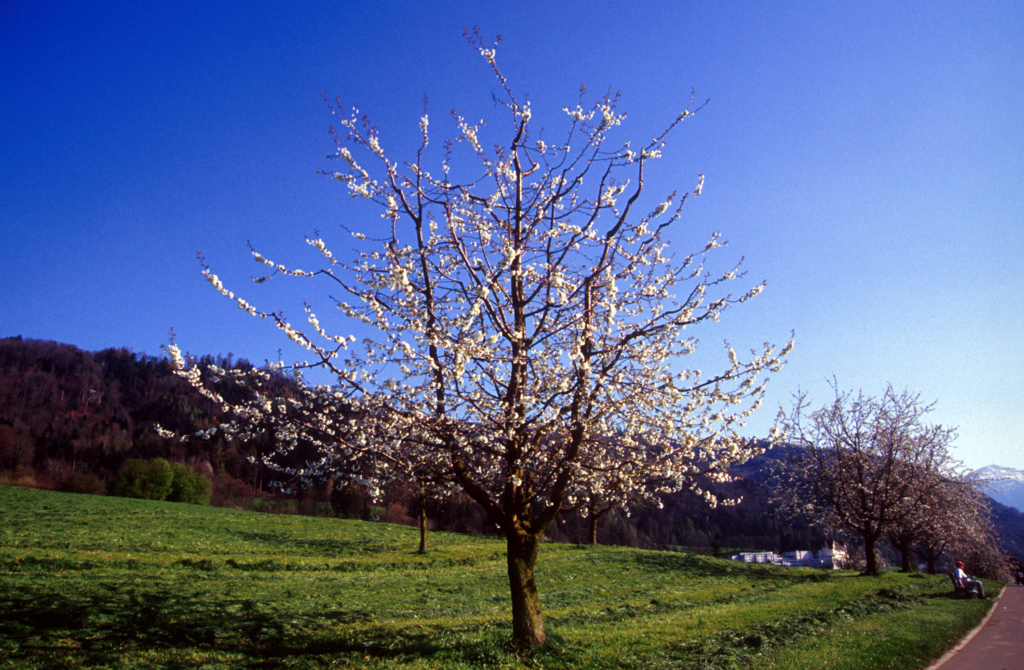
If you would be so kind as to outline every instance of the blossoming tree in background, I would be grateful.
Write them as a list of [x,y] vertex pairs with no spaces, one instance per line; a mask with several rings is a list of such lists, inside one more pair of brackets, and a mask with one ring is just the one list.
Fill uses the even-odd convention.
[[[928,574],[936,574],[938,561],[944,554],[949,561],[962,560],[969,564],[970,575],[997,578],[1009,575],[1007,559],[1000,547],[1000,540],[991,519],[992,512],[984,491],[984,483],[969,476],[951,476],[932,492],[915,511],[889,533],[890,541],[902,552],[913,550],[926,567]],[[906,554],[904,554],[904,570],[908,569]]]
[[[916,548],[941,552],[947,541],[956,544],[965,534],[988,524],[984,502],[977,483],[964,476],[949,451],[957,430],[924,421],[934,405],[922,403],[919,396],[905,391],[897,393],[890,385],[880,398],[838,391],[832,403],[809,413],[805,396],[798,397],[785,429],[796,450],[788,483],[780,488],[780,502],[792,515],[805,514],[829,530],[847,530],[860,535],[865,544],[866,574],[877,575],[880,569],[876,549],[878,542],[886,536],[901,553],[904,571],[913,570],[912,555]],[[981,544],[992,538],[979,535],[975,540]]]
[[[338,380],[335,386],[305,387],[284,400],[258,394],[262,372],[228,373],[257,392],[254,400],[234,405],[213,394],[236,418],[234,431],[273,430],[283,451],[305,441],[317,446],[317,457],[296,475],[339,473],[374,487],[396,477],[462,491],[484,509],[506,538],[514,641],[524,649],[546,641],[534,572],[543,532],[564,508],[577,506],[584,496],[624,487],[632,497],[656,504],[660,494],[728,478],[727,467],[759,451],[737,432],[762,400],[768,373],[779,370],[793,343],[781,348],[768,344],[744,357],[726,345],[721,371],[709,375],[681,364],[697,348],[696,330],[714,326],[724,311],[759,294],[763,283],[731,293],[728,286],[743,275],[734,266],[713,273],[707,261],[725,245],[716,233],[685,258],[667,255],[668,233],[679,220],[685,199],[701,194],[703,174],[690,192],[645,204],[645,174],[679,124],[697,111],[690,105],[657,138],[641,147],[612,143],[608,136],[623,120],[614,97],[605,96],[589,107],[565,108],[568,129],[548,145],[531,126],[531,105],[510,88],[490,49],[474,33],[468,36],[494,71],[502,90],[503,134],[492,148],[485,147],[484,127],[455,115],[456,137],[428,150],[430,118],[421,118],[422,144],[410,162],[390,159],[376,128],[358,114],[335,106],[338,171],[331,174],[355,196],[379,205],[385,223],[348,225],[357,246],[353,260],[345,263],[319,235],[307,241],[321,256],[320,270],[297,270],[253,251],[256,259],[281,275],[322,280],[334,288],[336,310],[375,334],[355,340],[342,323],[328,329],[307,304],[307,324],[299,326],[234,296],[209,269],[204,270],[212,284],[250,314],[271,320],[314,358],[294,368],[323,366]],[[168,348],[183,375],[203,387],[203,372],[190,367],[173,345]],[[461,180],[467,159],[475,162],[473,179]]]
[[935,574],[934,563],[946,545],[962,535],[971,524],[966,523],[966,516],[978,514],[979,506],[983,505],[983,496],[973,488],[970,480],[951,473],[937,477],[933,484],[934,473],[922,472],[919,477],[912,480],[925,485],[927,489],[923,496],[917,497],[916,503],[897,518],[885,532],[891,545],[899,551],[901,559],[901,572],[914,572],[917,568],[917,557],[922,554],[928,555],[933,549],[937,549],[934,560],[928,561],[930,574]]

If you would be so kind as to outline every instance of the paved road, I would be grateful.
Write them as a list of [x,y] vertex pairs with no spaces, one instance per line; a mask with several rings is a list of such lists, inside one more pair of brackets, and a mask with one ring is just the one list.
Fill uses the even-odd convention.
[[952,670],[1024,670],[1024,586],[1007,586],[995,600],[995,604],[988,618],[960,647],[942,658],[928,670]]

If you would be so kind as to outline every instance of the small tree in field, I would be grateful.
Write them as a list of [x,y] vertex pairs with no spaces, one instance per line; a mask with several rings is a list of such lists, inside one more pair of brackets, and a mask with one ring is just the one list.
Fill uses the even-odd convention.
[[[948,448],[957,435],[955,429],[923,423],[923,418],[934,406],[921,404],[918,396],[905,392],[897,394],[890,385],[881,398],[838,392],[832,404],[806,415],[806,397],[799,396],[786,428],[794,444],[800,448],[794,461],[793,481],[781,490],[790,509],[815,518],[826,528],[849,530],[861,536],[865,542],[866,574],[879,574],[876,544],[890,532],[898,543],[902,532],[904,537],[917,532],[926,524],[925,514],[956,472]],[[905,567],[909,569],[910,545],[902,543]],[[932,509],[931,519],[936,519],[940,510]]]
[[212,486],[211,481],[183,463],[172,463],[171,468],[173,477],[170,490],[166,499],[173,502],[179,502],[203,505],[208,505],[212,494]]
[[129,459],[119,472],[112,491],[112,495],[152,500],[165,500],[171,491],[174,474],[171,466],[165,459],[159,458],[147,460]]
[[[307,327],[294,326],[279,312],[262,312],[229,291],[208,268],[208,280],[246,311],[271,320],[315,359],[294,368],[321,366],[335,375],[337,386],[300,389],[292,398],[273,400],[259,392],[253,402],[224,406],[236,416],[235,431],[274,430],[283,449],[303,438],[318,446],[321,456],[298,474],[344,473],[373,489],[393,477],[461,490],[482,507],[506,538],[514,640],[521,649],[546,642],[534,570],[543,533],[564,507],[576,507],[585,492],[601,494],[606,482],[619,482],[652,501],[664,492],[695,485],[699,476],[728,479],[726,468],[759,452],[736,432],[762,400],[767,373],[779,369],[788,351],[768,344],[744,359],[726,345],[724,370],[708,375],[678,365],[697,345],[692,329],[715,324],[725,310],[760,293],[763,283],[731,295],[725,286],[742,275],[734,265],[713,274],[705,260],[725,245],[716,234],[685,258],[667,255],[667,233],[678,222],[685,199],[700,194],[703,175],[692,192],[643,204],[645,174],[674,129],[697,110],[686,108],[659,137],[636,150],[608,139],[623,119],[612,96],[599,99],[590,109],[565,107],[569,127],[560,139],[545,141],[531,124],[531,105],[512,91],[496,63],[495,54],[475,33],[469,37],[492,69],[504,94],[500,102],[506,134],[488,150],[482,127],[453,114],[458,135],[442,144],[431,171],[427,113],[421,118],[422,144],[410,163],[390,159],[376,128],[357,112],[335,106],[338,171],[330,173],[354,195],[377,204],[387,225],[350,226],[357,245],[352,262],[342,262],[319,235],[307,241],[322,255],[323,269],[305,271],[281,265],[254,251],[256,260],[287,276],[320,278],[335,287],[337,310],[374,334],[360,340],[326,328],[307,305]],[[219,370],[258,391],[267,373]],[[173,344],[167,349],[185,376],[202,388],[201,371],[189,367]],[[461,181],[453,176],[470,170],[477,176]]]

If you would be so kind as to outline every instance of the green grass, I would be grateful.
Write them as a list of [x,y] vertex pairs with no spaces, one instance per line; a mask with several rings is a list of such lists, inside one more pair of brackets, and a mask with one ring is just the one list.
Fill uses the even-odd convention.
[[419,537],[415,528],[360,521],[269,515],[189,505],[56,493],[0,486],[0,668],[558,668],[922,668],[983,617],[991,603],[948,599],[948,578],[891,574],[869,579],[852,574],[746,565],[690,554],[551,544],[543,546],[537,573],[550,645],[525,658],[509,651],[510,618],[503,540],[432,532],[427,556],[415,554]]

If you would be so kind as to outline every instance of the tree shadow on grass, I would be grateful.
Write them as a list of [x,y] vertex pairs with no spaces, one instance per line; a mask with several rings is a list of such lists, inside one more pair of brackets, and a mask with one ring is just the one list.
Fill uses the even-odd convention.
[[308,538],[304,536],[284,533],[249,531],[234,531],[232,535],[246,542],[280,549],[285,548],[302,549],[313,555],[332,556],[375,554],[408,544],[395,540],[367,537],[348,539],[335,538],[327,539]]
[[462,627],[457,630],[402,629],[374,624],[374,613],[361,610],[328,610],[311,613],[281,612],[274,604],[243,600],[202,600],[171,593],[138,592],[126,589],[106,596],[73,598],[51,592],[37,598],[14,595],[0,598],[0,654],[15,662],[36,662],[51,667],[106,664],[132,651],[163,651],[168,659],[188,650],[222,651],[248,658],[243,666],[267,668],[289,666],[288,659],[347,655],[356,658],[439,657],[476,666],[509,653],[510,630],[490,624]]

